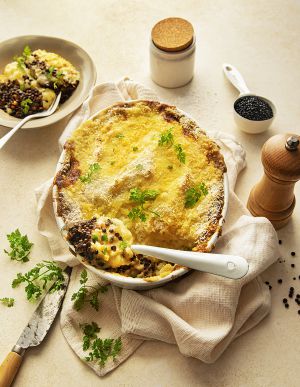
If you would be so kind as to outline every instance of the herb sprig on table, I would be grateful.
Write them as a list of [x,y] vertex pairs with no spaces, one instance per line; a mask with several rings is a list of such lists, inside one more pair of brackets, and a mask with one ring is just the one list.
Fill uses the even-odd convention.
[[[83,269],[80,276],[80,282],[81,286],[77,292],[73,293],[71,300],[74,301],[73,308],[78,311],[84,306],[84,304],[88,302],[94,309],[98,311],[100,305],[99,298],[99,294],[107,292],[108,288],[105,286],[100,285],[97,287],[87,285],[88,278],[86,269]],[[89,289],[93,289],[91,293],[89,293]]]
[[21,235],[19,228],[12,232],[12,233],[7,235],[7,239],[8,239],[10,245],[11,251],[4,250],[5,253],[10,256],[11,260],[15,260],[23,262],[25,262],[29,261],[29,255],[31,248],[33,245],[33,243],[29,242],[27,235]]
[[130,195],[129,199],[137,204],[138,206],[132,208],[132,210],[128,213],[128,217],[133,220],[139,219],[143,222],[147,221],[147,217],[146,213],[147,211],[157,216],[159,216],[159,214],[149,209],[144,209],[144,204],[148,201],[154,201],[159,194],[159,192],[155,190],[143,190],[143,191],[139,188],[134,188],[130,190]]
[[46,289],[48,284],[52,284],[49,290],[50,293],[59,290],[63,287],[64,283],[64,277],[62,269],[53,262],[51,261],[42,261],[33,268],[24,274],[18,273],[16,278],[12,281],[12,287],[14,288],[18,287],[22,283],[26,283],[25,289],[26,295],[28,300],[33,301],[37,300]]
[[200,200],[201,196],[205,196],[208,194],[208,190],[205,184],[204,183],[200,183],[194,187],[192,187],[186,190],[185,195],[185,206],[186,208],[190,208],[194,207],[199,200]]
[[99,171],[100,171],[101,168],[99,164],[98,163],[94,163],[90,165],[89,168],[88,172],[84,175],[79,177],[82,182],[85,183],[90,183],[94,174]]
[[89,354],[85,358],[86,361],[97,361],[103,367],[109,358],[115,359],[120,352],[122,348],[122,342],[120,337],[116,339],[107,338],[105,339],[98,338],[97,334],[101,331],[97,324],[98,323],[93,322],[90,324],[84,324],[80,326],[84,335],[83,338],[83,350],[85,351],[90,350]]
[[0,298],[0,302],[4,305],[8,307],[13,307],[14,305],[15,299],[13,298],[3,297],[5,298]]

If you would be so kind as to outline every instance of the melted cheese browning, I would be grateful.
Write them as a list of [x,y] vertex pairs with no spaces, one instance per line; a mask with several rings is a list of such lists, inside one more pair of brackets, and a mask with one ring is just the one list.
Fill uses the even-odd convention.
[[[78,162],[81,176],[87,176],[91,164],[98,163],[101,168],[92,175],[89,182],[84,182],[79,179],[66,187],[60,189],[64,208],[69,208],[62,214],[67,224],[73,224],[77,221],[90,219],[94,216],[105,216],[120,219],[131,232],[135,243],[139,243],[179,249],[207,250],[207,243],[212,234],[219,229],[218,221],[221,216],[224,201],[223,184],[224,162],[218,148],[195,123],[179,113],[175,108],[153,103],[149,104],[145,101],[115,106],[99,114],[79,127],[73,134],[69,142],[72,149],[72,157]],[[129,199],[132,188],[155,190],[159,192],[155,200],[144,203],[147,219],[144,223],[140,219],[132,220],[127,216],[136,204]],[[208,189],[208,194],[202,197],[193,208],[185,208],[185,193],[187,189],[203,182]],[[174,144],[180,144],[186,155],[186,162],[182,163],[178,160],[174,145],[159,146],[160,136],[169,130],[173,132]]]

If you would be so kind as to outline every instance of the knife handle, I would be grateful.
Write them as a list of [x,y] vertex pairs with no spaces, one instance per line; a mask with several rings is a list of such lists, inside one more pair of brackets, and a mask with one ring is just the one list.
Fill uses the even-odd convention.
[[6,357],[3,362],[0,366],[0,387],[9,387],[12,383],[15,377],[22,362],[23,358],[24,357],[15,352],[11,351]]

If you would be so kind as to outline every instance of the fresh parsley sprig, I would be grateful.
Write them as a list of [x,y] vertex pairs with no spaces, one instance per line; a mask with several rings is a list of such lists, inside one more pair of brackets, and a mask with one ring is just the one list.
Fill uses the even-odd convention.
[[47,287],[48,284],[53,283],[48,291],[52,293],[55,291],[60,290],[63,286],[65,281],[62,269],[53,262],[51,261],[42,261],[29,271],[26,274],[18,273],[16,278],[12,281],[12,288],[16,288],[22,283],[26,283],[25,290],[28,300],[33,301],[39,298],[43,292]]
[[100,171],[101,168],[99,164],[98,163],[94,163],[90,165],[89,168],[88,172],[85,175],[81,176],[80,175],[80,180],[84,183],[90,183],[94,174],[99,171]]
[[205,184],[204,183],[200,183],[200,184],[194,187],[192,187],[186,190],[185,195],[185,206],[186,208],[190,208],[194,207],[201,197],[202,195],[206,196],[208,194],[208,190]]
[[[73,308],[78,311],[82,308],[84,304],[88,302],[94,309],[98,311],[100,306],[99,295],[101,293],[105,293],[108,289],[106,286],[98,285],[98,287],[90,286],[87,285],[88,278],[86,269],[83,269],[80,276],[80,284],[82,285],[77,292],[73,293],[71,300],[74,301]],[[89,290],[90,289],[93,291],[89,292]]]
[[19,228],[12,232],[12,233],[7,235],[7,239],[8,239],[10,245],[11,251],[4,250],[4,252],[10,256],[11,260],[15,260],[23,262],[25,262],[29,261],[29,255],[31,248],[33,245],[33,243],[29,242],[27,235],[21,235]]
[[22,110],[24,114],[27,114],[29,112],[30,106],[31,106],[33,102],[30,98],[26,98],[25,100],[22,100],[20,105],[21,105]]
[[181,144],[177,144],[174,146],[175,150],[175,151],[177,155],[178,160],[182,163],[185,164],[186,160],[186,155],[183,149]]
[[177,155],[178,160],[182,163],[184,164],[186,161],[186,155],[183,149],[181,144],[174,144],[174,136],[172,132],[173,128],[171,128],[162,133],[162,134],[158,142],[158,145],[161,146],[170,146],[174,145],[174,149]]
[[95,361],[103,367],[109,358],[115,359],[120,352],[122,348],[122,342],[120,337],[116,339],[107,338],[105,339],[98,338],[96,334],[100,332],[100,329],[96,323],[92,322],[91,324],[84,324],[80,326],[84,334],[83,339],[83,350],[86,351],[90,349],[89,355],[85,357],[85,361]]
[[0,298],[0,302],[4,305],[8,307],[13,307],[14,305],[15,300],[14,298],[10,298],[4,297],[5,298]]
[[139,205],[137,206],[132,208],[132,210],[128,213],[128,217],[133,220],[139,219],[143,222],[147,221],[146,211],[150,212],[157,216],[159,216],[160,215],[155,212],[144,208],[144,204],[148,201],[154,201],[159,194],[159,192],[155,190],[145,190],[143,191],[139,188],[134,188],[130,190],[130,195],[129,199]]
[[16,56],[12,59],[17,62],[17,66],[20,70],[25,71],[26,67],[26,66],[25,62],[27,58],[31,55],[31,50],[29,46],[27,45],[26,45],[23,50],[23,52],[21,56]]
[[174,137],[172,132],[173,128],[171,128],[162,133],[162,134],[159,140],[158,145],[161,146],[167,145],[168,146],[173,145],[174,141]]

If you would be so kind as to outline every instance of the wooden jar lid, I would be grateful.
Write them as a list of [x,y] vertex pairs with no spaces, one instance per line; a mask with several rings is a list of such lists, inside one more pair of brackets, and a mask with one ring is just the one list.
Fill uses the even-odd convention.
[[300,148],[299,141],[297,146],[293,149],[289,150],[287,141],[291,138],[297,141],[297,139],[300,140],[300,138],[298,135],[290,133],[286,133],[284,134],[279,134],[272,137],[264,144],[262,151],[262,162],[266,172],[275,179],[283,181],[292,181],[297,182],[300,178]]
[[153,27],[151,35],[152,36],[152,40],[155,46],[164,51],[170,52],[174,52],[183,50],[191,45],[193,41],[194,34],[194,30],[192,24],[185,19],[172,17],[160,21]]

